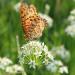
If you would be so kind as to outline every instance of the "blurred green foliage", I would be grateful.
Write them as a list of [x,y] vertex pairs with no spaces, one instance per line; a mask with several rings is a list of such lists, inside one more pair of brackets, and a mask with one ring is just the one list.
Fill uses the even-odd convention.
[[[56,46],[59,45],[64,44],[67,49],[70,50],[71,55],[71,59],[69,65],[68,63],[69,68],[70,72],[69,70],[69,75],[75,75],[75,39],[73,39],[65,34],[64,31],[65,26],[66,28],[66,20],[70,12],[74,7],[75,9],[75,1],[71,0],[27,0],[30,2],[28,3],[33,3],[37,8],[37,10],[43,13],[44,13],[45,5],[45,4],[49,4],[50,6],[50,11],[48,15],[52,17],[54,21],[53,24],[52,28],[49,28],[45,29],[45,30],[42,37],[39,39],[44,42],[45,42],[45,43],[50,49],[52,46]],[[0,55],[1,57],[6,56],[12,59],[13,61],[17,63],[18,59],[17,50],[16,39],[16,35],[20,36],[19,37],[20,43],[21,46],[24,42],[25,43],[23,35],[23,31],[21,26],[19,13],[16,12],[13,7],[14,7],[15,4],[19,2],[19,0],[0,0]]]

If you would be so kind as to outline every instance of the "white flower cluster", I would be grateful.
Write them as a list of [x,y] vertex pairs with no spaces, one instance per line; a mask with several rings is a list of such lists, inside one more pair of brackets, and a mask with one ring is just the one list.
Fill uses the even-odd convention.
[[13,65],[13,62],[9,59],[6,57],[1,58],[0,56],[0,70],[4,70],[3,71],[11,74],[12,72],[12,74],[15,73],[21,72],[22,74],[23,68],[21,66],[17,65],[18,64]]
[[69,21],[71,22],[75,21],[75,9],[73,9],[70,13],[69,17],[68,18]]
[[62,46],[57,46],[52,48],[51,51],[54,55],[55,56],[59,56],[63,61],[68,62],[70,59],[70,52],[67,50],[66,49],[64,46],[65,45],[60,45]]
[[[23,64],[29,64],[31,68],[32,67],[35,68],[35,66],[39,66],[40,64],[44,64],[45,63],[46,64],[50,61],[48,60],[53,60],[54,59],[53,55],[49,52],[47,47],[48,46],[44,45],[45,44],[38,41],[32,41],[28,42],[27,44],[25,44],[22,46],[20,52],[19,50],[19,55],[20,63]],[[44,62],[49,61],[46,63]],[[26,61],[27,61],[27,62],[26,63]],[[40,61],[40,62],[39,63],[39,61]]]
[[61,68],[60,66],[59,72],[62,73],[68,73],[68,67],[66,66],[62,66]]
[[[70,54],[68,50],[67,51],[63,45],[59,46],[53,47],[51,50],[52,55],[53,54],[55,58],[59,57],[60,58],[64,61],[67,62],[70,60]],[[51,72],[57,72],[58,71],[60,73],[68,73],[68,67],[66,65],[65,67],[63,63],[59,58],[58,60],[54,60],[54,61],[49,63],[46,67],[48,70],[51,70]]]
[[66,33],[72,37],[75,37],[75,9],[73,9],[70,13],[70,17],[69,15],[68,20],[70,24],[68,27],[67,25],[67,28],[65,30]]
[[68,73],[68,69],[66,65],[65,67],[62,62],[59,60],[54,60],[54,61],[49,63],[46,67],[48,71],[50,71],[54,73],[58,72],[61,73]]
[[51,72],[56,72],[58,69],[58,65],[59,67],[63,65],[64,64],[60,61],[54,60],[54,61],[49,63],[46,67],[49,72],[51,69]]
[[[36,69],[36,67],[45,66],[46,66],[46,69],[52,72],[54,72],[58,71],[60,73],[68,73],[68,69],[66,67],[66,69],[62,67],[65,67],[61,61],[59,60],[55,60],[55,58],[52,51],[48,51],[48,49],[46,45],[45,44],[38,41],[30,41],[26,44],[25,44],[22,46],[20,51],[19,52],[19,60],[21,64],[25,66],[25,64],[29,66],[29,68],[33,68]],[[59,50],[58,53],[59,55]]]
[[14,74],[13,73],[15,74],[16,73],[22,73],[23,72],[23,68],[20,66],[16,64],[15,65],[7,66],[5,71],[8,73]]
[[6,57],[2,58],[0,56],[0,69],[5,70],[5,68],[9,65],[13,63],[11,60]]
[[66,33],[72,37],[75,37],[75,25],[69,25],[65,30]]

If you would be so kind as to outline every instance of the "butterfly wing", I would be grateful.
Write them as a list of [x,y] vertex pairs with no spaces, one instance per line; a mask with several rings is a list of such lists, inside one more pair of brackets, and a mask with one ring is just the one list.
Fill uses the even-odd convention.
[[28,12],[28,5],[23,3],[21,3],[20,8],[20,14],[22,26],[23,30],[27,37],[29,33],[29,31],[28,33],[30,26],[31,22],[28,20],[26,20],[26,16]]
[[20,7],[20,13],[22,25],[25,35],[25,36],[27,40],[31,40],[37,38],[39,38],[41,36],[44,29],[46,23],[45,23],[44,19],[43,19],[39,16],[38,15],[36,11],[36,7],[35,9],[34,5],[27,6],[29,5],[22,3]]
[[36,14],[35,7],[32,5],[31,4],[28,8],[28,5],[23,3],[21,3],[20,10],[20,14],[22,26],[23,30],[25,34],[25,36],[27,39],[31,39],[31,32],[33,28],[32,23],[33,19],[34,21],[34,16],[32,15]]
[[44,21],[45,20],[40,17],[40,16],[36,16],[35,20],[32,21],[32,26],[34,26],[32,32],[31,31],[32,38],[38,38],[42,36],[42,33],[46,25],[46,22]]

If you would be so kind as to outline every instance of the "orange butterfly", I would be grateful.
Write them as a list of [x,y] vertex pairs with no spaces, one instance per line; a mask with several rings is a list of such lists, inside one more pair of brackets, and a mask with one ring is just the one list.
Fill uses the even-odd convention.
[[28,40],[32,40],[38,38],[42,36],[42,33],[44,29],[47,24],[46,20],[40,17],[38,14],[34,5],[29,5],[29,6],[26,4],[22,2],[21,1],[20,10],[20,15],[22,24],[23,30],[25,34],[25,38]]

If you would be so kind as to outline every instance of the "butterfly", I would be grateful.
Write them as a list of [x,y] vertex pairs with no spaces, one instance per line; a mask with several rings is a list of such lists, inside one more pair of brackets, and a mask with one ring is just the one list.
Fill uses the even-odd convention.
[[47,25],[47,21],[39,16],[36,9],[34,5],[31,4],[31,5],[26,4],[22,2],[21,1],[20,10],[19,8],[21,20],[22,26],[24,33],[26,39],[29,40],[33,40],[41,37],[42,35],[42,33],[44,29]]

